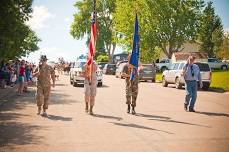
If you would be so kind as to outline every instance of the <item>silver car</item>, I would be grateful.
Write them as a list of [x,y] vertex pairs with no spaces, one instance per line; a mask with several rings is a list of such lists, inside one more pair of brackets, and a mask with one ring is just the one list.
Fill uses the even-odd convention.
[[140,68],[139,75],[139,79],[142,80],[146,80],[144,81],[151,80],[153,82],[155,82],[156,74],[156,67],[151,64],[142,64],[142,66]]
[[[77,84],[84,84],[84,82],[85,78],[83,77],[82,76],[83,66],[85,65],[86,61],[84,60],[80,60],[76,62],[75,63],[71,68],[70,71],[70,83],[74,85],[72,86],[76,86],[75,87],[79,85]],[[102,86],[103,84],[103,77],[102,70],[99,68],[98,68],[96,73],[97,77],[97,82],[98,82],[97,86]]]
[[[184,67],[186,63],[184,62],[176,62],[171,65],[168,70],[164,71],[162,74],[162,86],[167,87],[169,83],[170,84],[175,84],[176,88],[178,89],[183,88],[181,87],[185,84],[184,77],[182,75],[183,67]],[[203,84],[203,89],[207,91],[211,83],[211,74],[212,76],[211,70],[208,64],[207,63],[203,63],[197,62],[195,64],[199,66],[200,71]]]

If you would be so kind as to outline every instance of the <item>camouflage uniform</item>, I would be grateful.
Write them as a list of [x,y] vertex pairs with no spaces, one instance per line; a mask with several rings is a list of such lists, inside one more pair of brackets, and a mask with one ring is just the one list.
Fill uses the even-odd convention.
[[51,83],[50,81],[52,77],[52,80],[55,80],[55,74],[54,70],[51,66],[47,65],[41,65],[39,69],[38,67],[35,71],[35,72],[39,71],[40,73],[37,80],[37,90],[36,99],[37,105],[40,109],[43,104],[43,109],[48,109],[48,105],[50,96],[51,88]]
[[[131,82],[129,77],[126,77],[126,103],[127,105],[131,105],[132,107],[136,107],[136,103],[138,92],[138,88],[139,78],[137,73],[132,81]],[[132,74],[131,73],[131,69],[128,68],[128,64],[127,63],[124,67],[124,68],[123,72],[127,74],[128,75]],[[132,101],[131,99],[132,97]]]

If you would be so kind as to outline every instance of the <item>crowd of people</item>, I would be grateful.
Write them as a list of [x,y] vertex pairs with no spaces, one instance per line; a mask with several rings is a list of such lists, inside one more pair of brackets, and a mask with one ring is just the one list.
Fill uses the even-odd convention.
[[32,81],[32,75],[33,71],[36,67],[36,65],[32,63],[30,63],[24,60],[20,60],[16,59],[17,60],[11,60],[6,62],[2,61],[1,60],[0,67],[0,87],[2,88],[6,88],[7,86],[14,87],[17,83],[18,85],[18,95],[20,95],[24,94],[22,93],[27,91],[27,87]]

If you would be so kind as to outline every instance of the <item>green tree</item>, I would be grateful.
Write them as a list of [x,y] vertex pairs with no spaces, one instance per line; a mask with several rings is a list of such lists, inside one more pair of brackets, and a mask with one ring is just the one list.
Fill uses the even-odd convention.
[[0,3],[0,43],[0,59],[11,59],[15,57],[19,57],[24,56],[29,53],[37,50],[38,48],[37,44],[39,40],[35,34],[25,23],[29,19],[30,15],[32,12],[32,0],[23,0],[19,1],[15,0],[1,0]]
[[221,59],[225,59],[228,60],[229,58],[229,35],[225,35],[223,39],[223,41],[219,49],[216,54],[216,58],[217,57]]
[[156,47],[160,48],[165,54],[169,58],[171,58],[173,52],[179,51],[180,47],[184,42],[194,40],[196,37],[199,24],[199,19],[203,5],[203,0],[140,0],[116,0],[116,9],[114,17],[115,28],[120,34],[118,42],[126,47],[131,51],[132,43],[134,19],[134,15],[137,11],[139,18],[139,24],[141,40],[141,58],[147,58],[150,54],[152,59],[157,56],[151,55],[155,53],[155,49]]
[[223,42],[223,28],[220,17],[216,15],[214,9],[212,5],[212,2],[208,2],[206,7],[203,12],[203,14],[201,18],[201,24],[199,32],[199,41],[202,43],[200,49],[202,51],[208,53],[209,57],[215,57],[217,53],[218,52],[222,42]]
[[[115,0],[98,0],[96,1],[97,21],[96,19],[97,25],[97,33],[96,46],[96,50],[95,59],[98,55],[106,53],[109,56],[109,60],[112,61],[112,59],[116,46],[116,34],[114,30],[113,29],[113,24],[112,13],[114,12],[115,8]],[[72,23],[70,32],[73,37],[77,39],[81,39],[86,36],[87,36],[87,40],[86,44],[89,46],[91,28],[91,24],[90,17],[93,10],[93,0],[85,0],[81,1],[77,1],[74,6],[75,6],[78,11],[74,15],[74,22]]]
[[109,60],[109,56],[105,55],[100,55],[98,56],[96,61],[98,62],[96,63],[103,62],[108,62]]

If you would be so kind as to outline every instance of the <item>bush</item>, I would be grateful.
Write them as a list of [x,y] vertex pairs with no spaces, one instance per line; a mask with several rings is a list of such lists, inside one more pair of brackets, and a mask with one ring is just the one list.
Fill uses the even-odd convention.
[[98,63],[101,62],[108,62],[109,61],[109,57],[106,55],[100,55],[97,57],[97,61]]

